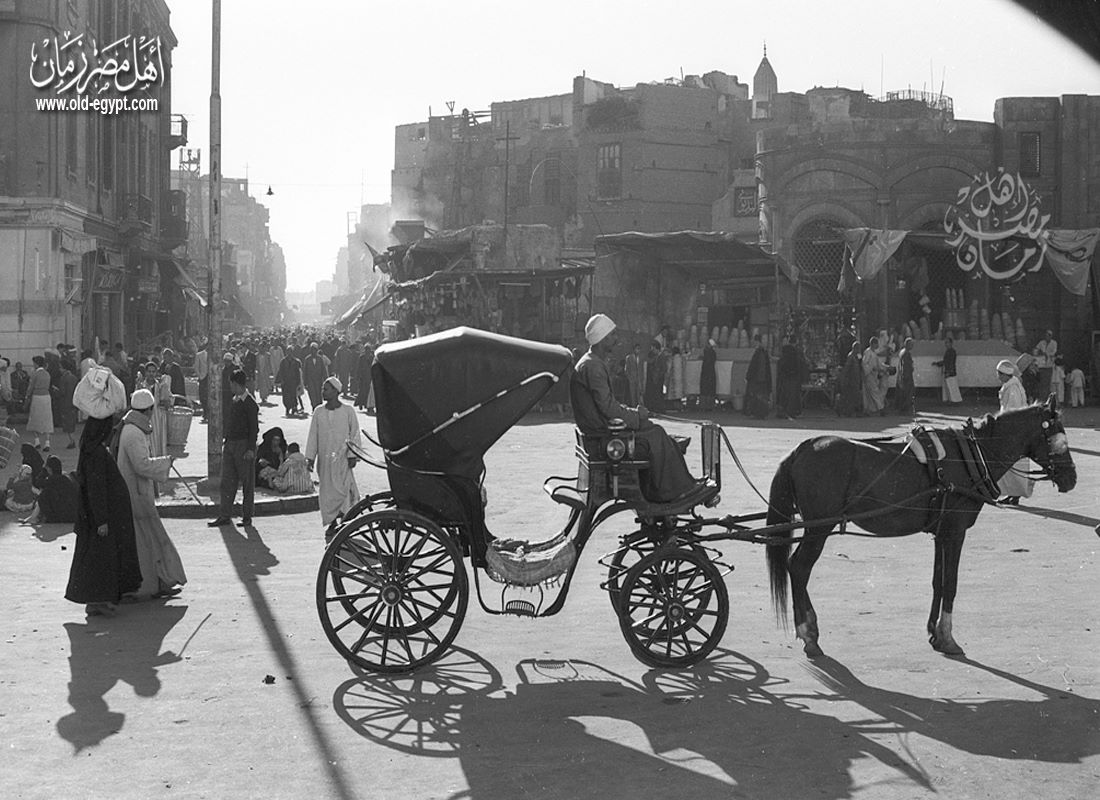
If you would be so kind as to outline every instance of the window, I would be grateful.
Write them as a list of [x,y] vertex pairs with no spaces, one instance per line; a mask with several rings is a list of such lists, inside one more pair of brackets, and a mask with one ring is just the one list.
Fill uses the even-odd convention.
[[619,199],[622,194],[621,143],[600,145],[597,152],[597,199]]
[[547,157],[544,167],[544,204],[549,205],[559,205],[561,198],[561,161],[559,155],[555,154]]
[[77,172],[78,160],[77,152],[78,142],[78,133],[77,129],[78,121],[84,116],[76,114],[68,114],[66,117],[66,165],[69,176],[75,178]]
[[101,116],[86,116],[87,122],[85,129],[85,171],[87,183],[94,185],[97,181],[97,159],[98,147],[96,131]]
[[1040,134],[1036,132],[1022,132],[1018,134],[1019,156],[1019,171],[1022,177],[1038,177],[1041,173],[1041,165]]
[[114,186],[115,142],[115,122],[113,116],[105,116],[102,121],[102,126],[100,142],[101,148],[100,166],[101,170],[101,184],[104,190],[113,190]]

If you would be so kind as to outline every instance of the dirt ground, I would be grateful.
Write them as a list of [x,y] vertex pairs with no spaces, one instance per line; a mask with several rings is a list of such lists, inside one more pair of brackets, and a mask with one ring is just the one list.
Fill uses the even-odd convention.
[[[256,529],[210,531],[197,520],[166,520],[190,576],[183,594],[169,601],[125,606],[114,620],[85,619],[80,608],[62,599],[74,537],[59,527],[23,528],[6,517],[0,527],[0,567],[9,596],[0,644],[0,727],[6,734],[0,761],[5,797],[183,798],[601,798],[953,798],[1095,798],[1100,780],[1100,604],[1097,600],[1100,436],[1095,411],[1066,414],[1080,482],[1070,495],[1043,484],[1023,507],[983,510],[963,553],[954,630],[968,657],[950,660],[932,651],[923,632],[930,599],[932,543],[926,534],[888,541],[836,536],[828,543],[811,583],[826,658],[810,661],[771,612],[763,548],[742,542],[721,545],[732,609],[720,650],[694,670],[651,670],[632,658],[608,602],[597,558],[633,527],[625,514],[612,520],[585,549],[564,610],[546,620],[501,618],[483,612],[474,596],[454,650],[435,666],[404,677],[357,673],[334,652],[318,625],[314,588],[323,541],[317,513],[258,519]],[[573,472],[572,425],[552,414],[531,416],[504,436],[488,457],[489,527],[499,536],[547,537],[560,529],[565,514],[539,490],[544,477]],[[746,470],[763,492],[782,455],[804,437],[828,430],[864,435],[902,430],[900,418],[846,420],[813,411],[798,421],[749,424],[741,417],[722,418]],[[763,505],[726,458],[721,513],[752,512]],[[383,488],[381,473],[359,469],[364,492]],[[481,582],[487,604],[498,601],[496,584]],[[925,416],[947,422],[958,418],[935,408]]]

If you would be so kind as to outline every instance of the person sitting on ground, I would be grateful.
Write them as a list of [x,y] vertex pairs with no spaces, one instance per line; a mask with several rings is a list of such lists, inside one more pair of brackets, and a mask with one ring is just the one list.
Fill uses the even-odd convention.
[[6,488],[4,504],[9,511],[18,514],[30,514],[36,507],[37,491],[33,485],[33,470],[28,464],[22,464],[14,475],[9,478]]
[[273,427],[264,433],[256,454],[256,485],[274,489],[272,482],[286,458],[287,447],[282,429],[278,427]]
[[277,473],[271,483],[272,488],[280,492],[296,494],[309,493],[314,489],[307,458],[300,451],[298,443],[291,443],[287,449],[287,456],[280,466]]
[[683,455],[675,441],[661,427],[649,421],[649,413],[643,405],[633,409],[623,405],[614,399],[608,364],[618,343],[614,322],[605,314],[594,314],[585,326],[585,335],[590,347],[577,363],[570,384],[571,403],[577,427],[586,435],[602,435],[607,433],[609,420],[621,419],[635,435],[635,458],[647,460],[649,467],[641,474],[643,495],[651,502],[663,503],[688,499],[697,493],[701,503],[710,500],[716,493],[715,485],[707,481],[696,481],[688,471]]
[[79,503],[79,490],[74,477],[64,473],[61,461],[57,456],[47,458],[44,469],[33,478],[33,484],[39,491],[36,510],[24,521],[30,523],[76,523]]

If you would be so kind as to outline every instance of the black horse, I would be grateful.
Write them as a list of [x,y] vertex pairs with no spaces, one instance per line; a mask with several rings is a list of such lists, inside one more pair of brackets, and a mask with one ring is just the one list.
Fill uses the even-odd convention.
[[[821,436],[804,441],[783,459],[771,484],[767,522],[771,525],[791,522],[796,511],[806,524],[804,536],[789,559],[790,542],[767,545],[773,603],[779,620],[786,618],[787,580],[790,576],[796,633],[809,657],[821,655],[817,618],[807,590],[811,571],[835,525],[828,520],[875,513],[854,523],[875,536],[900,536],[925,531],[936,534],[932,605],[928,625],[931,645],[938,651],[955,656],[963,652],[952,636],[951,621],[961,551],[965,536],[983,507],[983,475],[975,480],[982,456],[988,467],[988,477],[995,483],[1023,456],[1036,461],[1061,492],[1071,491],[1076,483],[1076,470],[1053,394],[1047,402],[989,417],[974,428],[977,459],[965,459],[966,443],[941,431],[946,456],[942,461],[942,478],[936,481],[916,458],[902,453],[903,443],[855,441],[835,436]],[[937,485],[947,489],[937,495]]]

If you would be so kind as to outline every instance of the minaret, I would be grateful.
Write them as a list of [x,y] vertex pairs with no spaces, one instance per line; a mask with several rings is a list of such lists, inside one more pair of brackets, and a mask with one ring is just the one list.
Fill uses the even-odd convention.
[[763,57],[754,75],[753,82],[753,118],[771,118],[771,103],[773,98],[778,92],[776,75],[767,57],[765,41],[763,49]]

